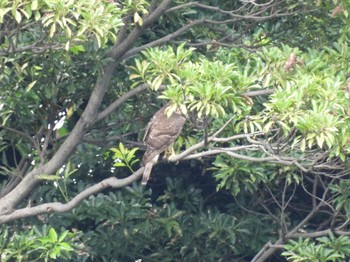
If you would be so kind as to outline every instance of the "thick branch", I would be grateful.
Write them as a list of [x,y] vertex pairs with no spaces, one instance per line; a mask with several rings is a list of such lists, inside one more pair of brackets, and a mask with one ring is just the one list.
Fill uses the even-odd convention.
[[139,179],[142,175],[144,167],[142,167],[133,174],[126,178],[120,179],[113,177],[106,179],[90,187],[81,192],[68,202],[64,203],[57,202],[47,203],[40,205],[32,207],[28,207],[16,210],[10,214],[0,216],[0,225],[20,218],[30,217],[42,214],[57,212],[66,212],[71,210],[79,204],[85,199],[92,195],[102,191],[107,188],[121,188],[126,186],[134,182]]
[[164,0],[155,10],[143,19],[143,25],[142,27],[138,26],[135,27],[133,31],[129,34],[127,38],[118,45],[113,47],[109,52],[108,55],[109,56],[115,59],[120,59],[121,57],[125,58],[125,52],[130,49],[130,48],[135,42],[138,37],[142,34],[144,30],[151,26],[154,23],[163,15],[170,5],[172,1],[170,0]]
[[201,4],[197,2],[189,3],[168,9],[165,13],[173,12],[174,11],[185,7],[194,6],[201,8],[210,10],[215,12],[219,12],[228,15],[233,18],[229,19],[219,20],[201,19],[192,21],[178,29],[178,30],[161,38],[149,43],[132,49],[127,52],[123,55],[122,59],[125,59],[136,54],[145,49],[157,46],[170,41],[178,37],[185,32],[194,27],[201,25],[208,27],[208,26],[213,25],[231,24],[236,23],[242,20],[247,20],[262,21],[270,19],[275,17],[290,16],[297,14],[299,12],[278,13],[274,13],[270,15],[261,15],[267,8],[262,9],[257,12],[246,15],[242,15],[236,14],[232,11],[226,11],[219,8],[205,5]]
[[[116,62],[109,62],[104,68],[102,76],[97,81],[88,103],[81,117],[67,138],[63,143],[49,162],[34,169],[9,193],[0,200],[0,214],[7,214],[13,211],[13,210],[23,199],[27,197],[36,185],[40,182],[38,178],[39,174],[53,174],[63,165],[74,151],[76,147],[82,140],[84,136],[91,127],[96,121],[96,119],[101,119],[107,115],[116,105],[114,105],[106,111],[102,111],[101,115],[97,114],[105,93],[110,82],[114,70],[116,66]],[[141,34],[143,30],[151,25],[162,15],[171,3],[171,0],[164,0],[152,13],[145,18],[143,27],[138,26],[130,33],[126,39],[114,47],[107,55],[108,56],[117,60],[127,51]]]
[[53,174],[64,164],[73,152],[78,144],[81,142],[84,136],[96,119],[98,111],[116,65],[113,63],[109,63],[105,68],[104,73],[97,81],[88,103],[81,117],[67,138],[54,155],[49,162],[34,169],[9,193],[0,200],[0,214],[6,214],[10,212],[24,199],[28,196],[36,185],[40,182],[38,176],[42,174]]

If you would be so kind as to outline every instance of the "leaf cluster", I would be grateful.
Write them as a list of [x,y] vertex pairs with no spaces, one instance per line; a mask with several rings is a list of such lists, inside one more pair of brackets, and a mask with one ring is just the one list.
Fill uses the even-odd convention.
[[[59,1],[43,1],[35,0],[33,1],[2,1],[0,7],[0,24],[7,23],[14,19],[18,25],[25,25],[33,21],[29,32],[23,31],[21,37],[30,33],[38,39],[32,38],[32,42],[39,41],[46,35],[58,42],[64,44],[65,49],[69,50],[71,45],[78,45],[84,42],[88,39],[94,37],[98,48],[102,47],[110,40],[115,42],[117,37],[116,34],[118,30],[123,24],[121,17],[123,12],[119,6],[108,1],[75,1],[71,0]],[[6,38],[5,43],[2,47],[8,47],[11,43],[11,38]],[[41,33],[37,32],[39,28],[43,31]],[[94,12],[90,12],[93,8]]]
[[230,107],[238,111],[245,107],[245,103],[240,97],[236,95],[243,87],[234,84],[238,79],[235,64],[225,64],[220,61],[212,61],[204,57],[195,58],[192,54],[194,49],[190,48],[186,49],[182,43],[175,51],[170,46],[166,49],[154,48],[143,52],[144,60],[135,59],[135,66],[130,66],[132,73],[129,78],[134,81],[134,85],[145,83],[149,84],[151,89],[158,90],[161,86],[166,88],[158,98],[170,100],[177,105],[187,105],[188,110],[197,112],[198,117],[207,116],[218,117],[226,114],[225,108]]
[[139,148],[134,148],[130,150],[129,149],[124,147],[124,146],[120,141],[119,146],[119,148],[113,148],[109,149],[115,154],[112,155],[112,159],[113,159],[115,163],[114,164],[115,167],[128,167],[131,172],[133,172],[132,166],[139,161],[135,156],[135,154],[138,149]]
[[242,220],[229,211],[224,212],[214,207],[206,206],[204,202],[205,196],[203,191],[193,185],[188,185],[180,178],[173,179],[167,178],[165,191],[159,195],[156,201],[151,199],[151,192],[138,185],[127,187],[118,193],[100,194],[91,197],[70,213],[50,218],[50,223],[63,224],[67,227],[73,226],[84,232],[82,236],[85,251],[76,257],[76,261],[90,261],[94,260],[115,261],[121,260],[134,261],[138,259],[145,261],[161,260],[166,261],[189,261],[200,260],[204,258],[208,261],[225,261],[229,259],[238,259],[241,255],[246,256],[251,250],[247,244],[253,235],[261,241],[265,238],[255,231],[255,227],[260,227],[262,223],[252,217]]
[[72,257],[74,249],[74,239],[77,235],[77,233],[73,233],[66,230],[58,232],[52,227],[45,225],[40,228],[36,226],[31,227],[31,229],[20,230],[16,232],[13,232],[6,227],[3,227],[0,232],[1,238],[0,245],[1,257],[1,261],[50,261],[55,260],[58,258],[68,261]]
[[350,241],[349,237],[345,236],[341,236],[337,237],[331,234],[326,237],[318,237],[314,241],[308,238],[304,239],[299,238],[297,241],[291,239],[288,244],[285,245],[285,251],[281,254],[284,256],[290,261],[297,262],[305,261],[309,262],[324,261],[344,261],[350,258]]

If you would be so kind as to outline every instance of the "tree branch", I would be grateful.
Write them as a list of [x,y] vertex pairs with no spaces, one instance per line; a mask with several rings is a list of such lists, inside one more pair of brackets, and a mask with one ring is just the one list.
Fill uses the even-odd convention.
[[143,31],[149,27],[154,23],[163,15],[170,5],[172,1],[170,0],[163,0],[156,9],[143,19],[143,23],[142,27],[141,27],[137,25],[127,37],[120,44],[116,45],[109,51],[107,55],[117,60],[121,59],[119,58],[125,59],[125,54],[135,42],[137,38],[141,35]]
[[99,113],[97,117],[95,122],[97,122],[101,120],[107,116],[115,110],[128,99],[133,96],[149,88],[149,85],[147,84],[142,84],[137,87],[132,89],[123,95],[105,109]]
[[0,215],[0,225],[20,218],[30,217],[42,214],[57,212],[59,213],[66,212],[71,210],[79,204],[85,199],[92,195],[102,191],[107,188],[121,188],[129,185],[139,179],[142,175],[144,167],[142,167],[134,173],[127,178],[119,179],[115,177],[111,177],[100,182],[88,188],[76,195],[76,196],[66,203],[55,202],[42,204],[37,206],[32,207],[28,207],[16,210],[10,214],[4,215]]
[[[10,192],[7,195],[0,199],[0,214],[7,214],[13,211],[14,208],[25,198],[30,194],[33,189],[40,181],[37,177],[42,174],[53,174],[65,163],[77,146],[82,140],[87,131],[88,131],[96,119],[98,111],[116,65],[115,63],[108,63],[105,67],[104,74],[99,77],[93,90],[88,103],[81,117],[69,135],[50,160],[48,163],[40,165],[27,174],[23,180]],[[21,191],[21,195],[17,193]]]
[[[317,206],[314,206],[307,216],[300,222],[290,231],[283,236],[279,239],[272,245],[270,240],[267,244],[264,245],[264,246],[257,254],[252,260],[252,262],[262,262],[268,259],[277,249],[281,248],[281,245],[283,245],[285,240],[293,238],[295,238],[302,235],[306,236],[310,233],[299,233],[299,230],[304,226],[317,214],[320,209],[324,204],[325,199],[328,192],[328,190],[325,190],[322,197],[321,201],[319,202]],[[339,228],[338,227],[338,232],[344,232]],[[318,234],[314,233],[315,237]]]
[[[66,139],[53,156],[50,161],[33,169],[15,188],[0,200],[0,214],[8,214],[25,198],[30,194],[33,189],[40,181],[37,177],[42,174],[53,174],[63,165],[74,151],[77,146],[82,140],[84,136],[94,123],[95,123],[98,116],[98,111],[116,66],[116,62],[110,62],[104,66],[103,74],[98,78],[87,105],[82,115],[73,129]],[[144,19],[144,23],[142,28],[138,26],[129,34],[127,38],[118,45],[115,45],[106,55],[117,60],[125,53],[141,34],[145,28],[149,27],[153,23],[162,15],[171,3],[171,0],[164,0],[155,10]],[[99,117],[102,119],[107,112],[107,111]],[[17,193],[21,191],[21,195]]]
[[183,33],[189,29],[195,26],[202,24],[204,24],[206,20],[202,19],[204,20],[198,20],[191,22],[188,24],[182,27],[176,31],[163,37],[144,45],[140,46],[137,47],[130,50],[123,55],[122,59],[126,59],[148,48],[154,47],[170,41],[181,35]]
[[31,135],[25,132],[21,131],[18,130],[13,128],[2,125],[0,125],[0,129],[3,128],[3,129],[17,134],[27,139],[38,149],[40,149],[38,145],[35,140],[31,137]]

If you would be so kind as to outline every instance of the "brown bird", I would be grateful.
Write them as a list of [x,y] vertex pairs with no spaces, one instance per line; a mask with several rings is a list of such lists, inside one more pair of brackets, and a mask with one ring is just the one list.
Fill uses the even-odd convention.
[[160,154],[172,145],[179,135],[186,120],[180,109],[177,109],[168,117],[166,113],[166,110],[169,104],[167,104],[154,114],[147,126],[144,137],[144,142],[147,147],[142,160],[141,165],[145,167],[143,175],[142,184],[146,185],[149,179],[152,168],[155,163],[157,163]]

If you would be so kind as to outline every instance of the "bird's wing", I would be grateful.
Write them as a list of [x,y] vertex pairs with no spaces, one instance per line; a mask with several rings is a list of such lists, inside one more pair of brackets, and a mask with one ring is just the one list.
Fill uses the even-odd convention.
[[183,125],[186,119],[180,115],[176,115],[174,114],[168,118],[162,110],[161,114],[156,113],[150,122],[145,138],[145,144],[149,147],[156,150],[164,150],[172,144],[181,132]]
[[165,107],[163,107],[153,115],[153,116],[147,125],[144,135],[143,140],[145,142],[150,132],[154,128],[152,128],[154,125],[157,126],[160,118],[164,115],[165,111]]

